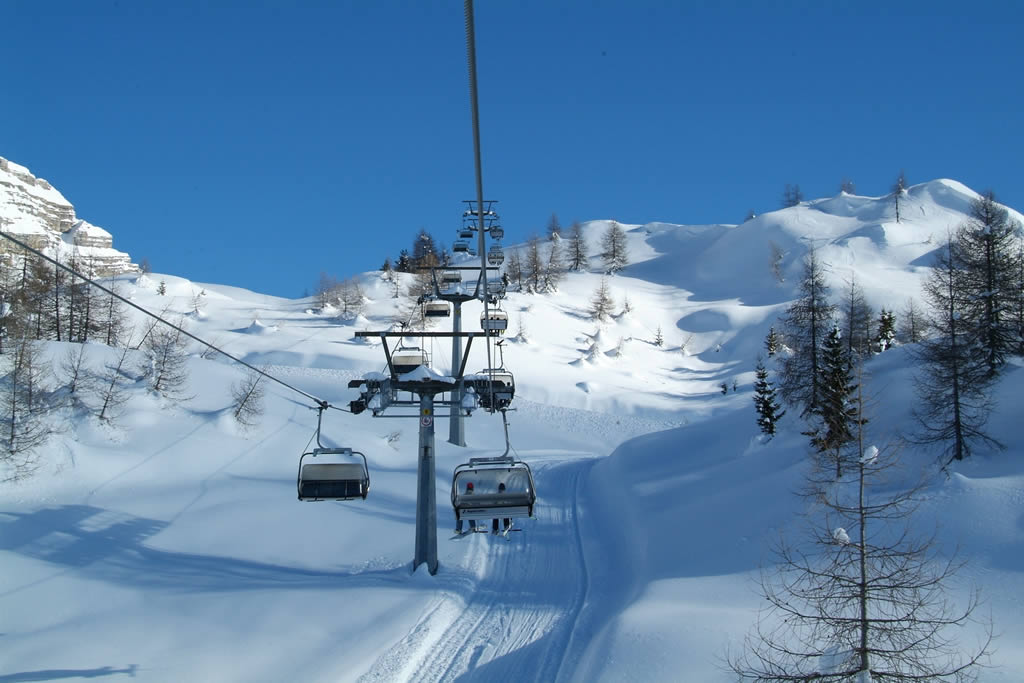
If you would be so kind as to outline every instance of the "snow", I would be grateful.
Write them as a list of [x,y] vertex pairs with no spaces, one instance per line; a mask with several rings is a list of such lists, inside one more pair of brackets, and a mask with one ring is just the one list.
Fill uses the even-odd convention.
[[[135,382],[124,415],[111,427],[69,410],[37,476],[0,487],[0,603],[4,648],[3,678],[14,680],[129,675],[142,681],[675,680],[717,683],[734,680],[721,666],[727,649],[739,647],[763,604],[756,586],[773,538],[801,530],[808,503],[796,495],[808,462],[807,440],[794,410],[780,420],[775,439],[761,440],[752,403],[753,369],[765,335],[794,294],[803,254],[811,243],[834,268],[828,274],[835,289],[853,272],[873,306],[899,309],[925,275],[921,267],[975,194],[957,182],[940,180],[907,189],[905,219],[896,224],[887,199],[844,195],[762,215],[739,226],[627,225],[631,265],[607,280],[616,303],[612,320],[596,323],[585,312],[603,275],[595,256],[589,272],[570,274],[553,295],[510,294],[502,307],[527,328],[530,344],[506,344],[501,358],[475,340],[467,372],[502,366],[515,373],[516,397],[508,417],[512,454],[531,465],[539,494],[534,519],[520,519],[508,539],[478,533],[454,539],[448,498],[453,468],[473,457],[500,455],[506,448],[501,418],[478,411],[466,421],[466,449],[447,444],[446,418],[436,422],[439,573],[413,572],[418,420],[379,419],[330,409],[323,416],[322,446],[353,448],[366,454],[372,485],[366,501],[306,503],[296,500],[297,458],[314,443],[317,414],[310,400],[276,383],[266,382],[266,413],[254,429],[242,429],[230,418],[230,389],[247,371],[221,356],[203,360],[194,344],[187,403],[168,403]],[[202,290],[202,315],[190,316],[188,330],[289,384],[342,408],[359,395],[350,379],[385,379],[380,340],[355,338],[355,330],[388,330],[397,310],[390,283],[372,271],[360,276],[368,306],[354,322],[316,311],[314,301],[280,299],[225,285],[194,283],[166,273],[120,279],[136,304],[177,317],[195,312],[193,298]],[[983,453],[927,481],[915,524],[969,561],[950,593],[963,601],[977,584],[1000,637],[982,681],[1024,680],[1024,483],[1019,401],[1024,375],[1015,363],[993,391],[999,407],[988,424],[1007,452]],[[867,372],[876,401],[865,463],[911,424],[913,360],[905,345],[872,358]],[[403,379],[440,381],[451,375],[449,348],[440,340],[422,339],[436,365],[406,374]],[[933,454],[905,445],[901,457],[916,470],[934,466]],[[113,359],[114,350],[89,343],[86,362],[96,370]],[[769,272],[770,241],[785,250],[783,283]],[[592,254],[609,221],[583,223]],[[45,347],[55,368],[70,345],[52,342]],[[968,649],[981,632],[975,627],[956,634]],[[468,301],[463,320],[475,320],[483,305]],[[634,310],[621,314],[626,295]]]

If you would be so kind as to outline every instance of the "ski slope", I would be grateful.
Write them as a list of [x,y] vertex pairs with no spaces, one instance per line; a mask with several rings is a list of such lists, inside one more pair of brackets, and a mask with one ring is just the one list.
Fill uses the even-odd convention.
[[[906,221],[894,224],[882,198],[840,196],[757,217],[741,226],[627,226],[632,260],[628,269],[609,279],[618,314],[600,325],[585,314],[601,275],[597,258],[590,272],[570,274],[555,294],[510,294],[503,304],[511,319],[504,364],[516,374],[517,394],[509,418],[512,453],[531,464],[539,493],[534,519],[521,519],[508,537],[472,533],[456,538],[448,496],[453,468],[475,456],[500,454],[505,447],[500,417],[478,412],[466,422],[466,449],[446,444],[446,420],[436,423],[439,572],[413,571],[417,422],[327,411],[322,444],[353,447],[367,454],[372,480],[366,501],[306,503],[295,500],[297,459],[314,437],[317,415],[308,397],[268,382],[263,419],[252,430],[241,429],[231,417],[230,386],[245,374],[225,358],[190,357],[189,402],[169,403],[135,380],[126,410],[111,427],[78,410],[65,410],[41,470],[33,478],[0,486],[0,681],[131,677],[144,681],[619,681],[729,681],[721,662],[751,628],[762,605],[755,586],[773,537],[798,530],[808,509],[797,495],[808,453],[800,422],[790,414],[770,443],[758,437],[751,402],[752,369],[765,334],[792,296],[802,256],[811,243],[830,259],[833,286],[854,273],[874,306],[900,309],[949,223],[961,221],[972,191],[950,180],[910,188]],[[347,382],[384,367],[381,345],[353,337],[357,329],[387,329],[398,304],[377,272],[362,275],[368,304],[359,319],[347,320],[306,300],[291,300],[159,274],[123,278],[123,287],[137,304],[181,315],[192,332],[293,386],[339,407],[356,397]],[[1021,369],[1014,364],[998,386],[991,430],[1009,449],[975,458],[928,482],[915,528],[939,530],[943,549],[959,548],[969,563],[951,592],[961,599],[977,584],[1000,637],[983,681],[1024,681],[1024,464],[1019,433]],[[878,408],[869,435],[880,444],[911,424],[913,366],[905,347],[872,358],[867,367]],[[114,358],[115,350],[89,343],[85,362],[97,371]],[[770,241],[783,248],[785,282],[775,281],[768,266]],[[907,450],[907,464],[924,469],[935,461],[927,451]],[[44,350],[55,370],[70,345],[48,342]],[[607,222],[585,224],[593,253]],[[434,346],[435,369],[447,371],[449,350]],[[475,346],[469,368],[486,367],[484,351]],[[968,648],[981,631],[975,626],[957,635]],[[465,320],[479,316],[479,305],[466,304]],[[131,357],[136,378],[142,352]],[[652,343],[659,326],[666,343]]]

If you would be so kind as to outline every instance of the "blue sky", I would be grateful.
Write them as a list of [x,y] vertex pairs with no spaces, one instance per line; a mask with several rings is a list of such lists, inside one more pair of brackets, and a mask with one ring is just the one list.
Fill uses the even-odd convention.
[[[76,207],[79,216],[112,231],[116,246],[161,272],[293,298],[312,288],[322,270],[343,279],[394,258],[422,227],[450,246],[465,199],[475,196],[462,2],[29,2],[0,2],[4,39],[4,106],[0,107],[0,154],[50,180]],[[476,3],[476,23],[485,196],[497,199],[509,243],[543,231],[553,212],[563,222],[609,218],[627,222],[740,222],[748,212],[777,209],[785,183],[798,183],[807,198],[834,195],[845,176],[864,194],[883,195],[903,168],[911,184],[948,176],[1024,209],[1021,4],[1008,2],[632,2],[513,1]]]

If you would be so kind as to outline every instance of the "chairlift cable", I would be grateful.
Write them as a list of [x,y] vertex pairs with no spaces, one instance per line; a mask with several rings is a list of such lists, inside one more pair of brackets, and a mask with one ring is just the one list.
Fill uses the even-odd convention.
[[21,248],[35,255],[80,279],[163,324],[196,341],[210,349],[223,355],[232,361],[244,366],[264,377],[308,398],[321,407],[332,407],[326,401],[293,386],[254,366],[236,357],[167,320],[122,296],[66,265],[4,232],[0,232],[0,236],[12,242]]

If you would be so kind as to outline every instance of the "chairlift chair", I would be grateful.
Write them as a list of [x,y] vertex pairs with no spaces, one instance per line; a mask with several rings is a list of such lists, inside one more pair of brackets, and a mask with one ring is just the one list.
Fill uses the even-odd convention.
[[473,387],[481,407],[488,410],[501,410],[508,407],[515,395],[515,383],[513,374],[503,368],[496,369],[485,369],[467,379],[466,383]]
[[459,239],[454,242],[451,250],[455,253],[465,253],[469,252],[469,245],[468,241],[463,239]]
[[[450,498],[457,518],[474,520],[500,518],[532,517],[536,498],[535,486],[531,470],[525,462],[514,460],[511,456],[496,458],[473,458],[468,462],[455,467]],[[473,483],[472,492],[467,492],[467,483]],[[499,490],[502,483],[505,490]]]
[[400,347],[393,352],[391,358],[392,362],[392,366],[396,375],[403,374],[412,371],[422,365],[429,366],[427,355],[420,347],[410,346],[412,347]]
[[[365,455],[350,448],[318,448],[303,454],[300,458],[297,482],[298,499],[304,501],[343,500],[366,499],[370,483],[367,463]],[[307,456],[324,459],[319,462],[303,462]]]
[[491,308],[481,315],[481,329],[486,332],[493,332],[501,334],[507,329],[508,323],[508,316],[501,308]]
[[496,266],[501,265],[504,261],[503,249],[499,245],[494,245],[489,248],[487,256],[488,262],[491,265]]
[[489,229],[489,233],[491,238],[495,240],[500,240],[504,237],[504,232],[503,228],[499,225],[492,225]]
[[457,284],[462,282],[462,275],[459,271],[453,270],[443,271],[441,275],[441,283],[447,285]]
[[450,317],[451,311],[449,303],[445,301],[431,301],[424,304],[424,317]]
[[458,234],[459,238],[464,239],[470,239],[474,236],[474,232],[472,228],[467,226],[463,226],[463,227],[459,229]]

